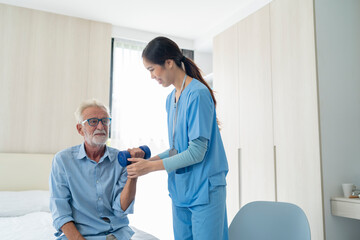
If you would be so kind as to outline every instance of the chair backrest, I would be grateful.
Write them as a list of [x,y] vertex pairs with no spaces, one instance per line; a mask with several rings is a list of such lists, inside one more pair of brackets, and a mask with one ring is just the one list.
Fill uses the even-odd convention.
[[255,201],[247,204],[241,208],[232,221],[229,227],[229,240],[310,240],[311,236],[309,224],[306,216],[302,209],[292,203],[278,202]]

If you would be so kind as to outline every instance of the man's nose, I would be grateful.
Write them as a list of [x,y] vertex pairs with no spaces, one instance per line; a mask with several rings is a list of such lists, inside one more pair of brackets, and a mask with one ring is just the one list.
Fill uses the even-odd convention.
[[155,79],[155,76],[152,72],[151,74],[151,78],[154,79]]
[[104,125],[103,125],[102,121],[99,121],[97,127],[97,129],[104,129]]

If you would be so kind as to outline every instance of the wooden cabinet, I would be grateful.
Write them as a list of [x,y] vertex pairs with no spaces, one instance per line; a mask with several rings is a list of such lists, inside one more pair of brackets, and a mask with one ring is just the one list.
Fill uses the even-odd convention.
[[216,70],[213,77],[222,81],[213,82],[215,92],[215,96],[217,100],[217,110],[218,118],[221,124],[221,133],[229,164],[229,171],[227,177],[228,183],[227,195],[229,219],[233,218],[240,206],[239,203],[239,178],[238,171],[239,167],[238,160],[238,148],[239,136],[237,133],[239,132],[238,117],[239,111],[238,90],[238,74],[237,70],[238,62],[238,44],[236,36],[237,36],[237,27],[233,26],[225,31],[214,40],[215,43],[213,52],[214,66]]
[[255,200],[275,200],[275,179],[273,145],[272,97],[271,85],[270,40],[269,6],[267,6],[237,24],[238,34],[238,83],[237,90],[239,97],[239,129],[240,169],[240,201],[242,205]]
[[[359,223],[356,212],[357,204],[332,199],[333,209],[330,205],[330,197],[342,195],[341,183],[350,182],[360,186],[360,153],[359,149],[360,137],[360,33],[360,2],[355,0],[343,2],[335,0],[273,0],[272,2],[214,38],[214,89],[219,100],[218,113],[223,123],[222,134],[230,166],[228,180],[228,212],[229,223],[240,207],[251,201],[262,200],[278,201],[294,203],[303,209],[309,221],[313,240],[357,239],[360,235]],[[342,215],[355,216],[355,219],[337,217]]]
[[317,84],[314,21],[312,0],[277,0],[270,3],[271,33],[271,46],[272,56],[271,60],[272,70],[272,78],[274,129],[274,141],[276,148],[277,201],[294,203],[301,207],[307,215],[311,228],[312,239],[324,239],[323,228],[322,186],[319,128],[319,119],[317,95]]
[[214,86],[218,99],[218,114],[223,123],[222,134],[229,163],[228,188],[228,214],[229,223],[240,207],[251,201],[262,200],[278,201],[294,203],[303,209],[309,221],[313,240],[357,239],[360,234],[359,221],[354,219],[336,217],[343,215],[341,208],[345,206],[345,216],[357,216],[347,202],[332,199],[334,215],[331,215],[330,197],[342,195],[341,182],[353,182],[356,186],[360,186],[360,153],[359,149],[360,135],[360,35],[360,1],[314,0],[274,0],[270,3],[214,38]]
[[275,181],[272,120],[272,105],[270,51],[270,40],[269,5],[244,20],[228,29],[214,39],[214,50],[213,54],[214,64],[214,79],[222,79],[214,82],[214,88],[217,94],[218,106],[217,110],[222,127],[221,132],[229,163],[227,200],[228,204],[228,215],[229,219],[233,218],[241,206],[255,200],[275,200]]
[[[229,183],[234,179],[239,179],[238,185],[229,184],[228,193],[239,193],[240,207],[251,201],[261,200],[278,201],[295,203],[305,211],[311,227],[312,239],[324,239],[323,219],[320,149],[317,91],[313,4],[312,0],[298,0],[294,1],[276,0],[236,24],[232,29],[236,27],[237,31],[227,30],[225,35],[221,34],[214,39],[214,88],[220,99],[218,109],[220,118],[228,120],[227,114],[238,110],[237,121],[232,120],[224,124],[222,132],[230,164]],[[223,78],[225,64],[228,71],[233,71],[233,64],[227,65],[229,61],[219,61],[224,53],[220,49],[224,46],[230,48],[231,43],[234,48],[232,52],[228,51],[233,59],[236,54],[238,63],[236,75],[231,75],[237,80]],[[231,194],[228,194],[229,220],[236,213],[235,208],[232,204]],[[231,97],[234,93],[235,88],[238,97]],[[239,156],[235,154],[237,146]],[[233,109],[235,105],[239,110]],[[230,131],[232,135],[228,138]]]

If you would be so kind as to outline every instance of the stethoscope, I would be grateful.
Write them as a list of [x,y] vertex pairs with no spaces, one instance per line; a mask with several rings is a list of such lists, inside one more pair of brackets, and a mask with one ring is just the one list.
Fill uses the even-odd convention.
[[169,157],[176,155],[178,152],[175,148],[175,128],[177,120],[178,110],[178,103],[180,99],[181,95],[182,92],[185,84],[185,81],[187,77],[186,73],[183,81],[178,101],[176,101],[176,94],[174,97],[174,106],[176,110],[175,111],[175,115],[173,120],[172,143],[172,147],[169,152]]

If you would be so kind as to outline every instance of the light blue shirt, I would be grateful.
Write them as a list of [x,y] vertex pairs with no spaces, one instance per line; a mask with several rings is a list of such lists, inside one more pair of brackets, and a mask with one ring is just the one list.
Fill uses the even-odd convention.
[[175,147],[179,154],[187,150],[190,142],[201,137],[208,140],[207,150],[203,160],[189,166],[177,169],[168,173],[168,189],[173,202],[176,206],[183,207],[189,207],[209,203],[209,192],[210,186],[226,186],[226,180],[225,178],[228,171],[228,163],[216,119],[216,115],[215,106],[212,98],[210,92],[205,85],[194,78],[183,91],[178,101],[178,112],[176,126],[172,126],[176,110],[175,105],[175,89],[169,94],[166,104],[169,141],[172,145],[173,127],[175,127]]
[[[88,158],[85,151],[84,143],[64,150],[57,153],[53,159],[52,168],[49,180],[50,190],[50,209],[52,214],[54,227],[59,231],[54,235],[62,239],[67,239],[65,235],[59,236],[62,234],[61,227],[66,223],[70,221],[74,221],[75,225],[81,234],[88,240],[105,240],[107,234],[112,234],[119,240],[129,240],[134,233],[128,225],[129,221],[126,214],[133,213],[134,200],[125,212],[121,209],[120,196],[127,180],[127,173],[126,168],[121,167],[117,160],[117,155],[119,151],[107,146],[105,152],[98,163]],[[103,218],[109,219],[109,222],[103,220]]]

